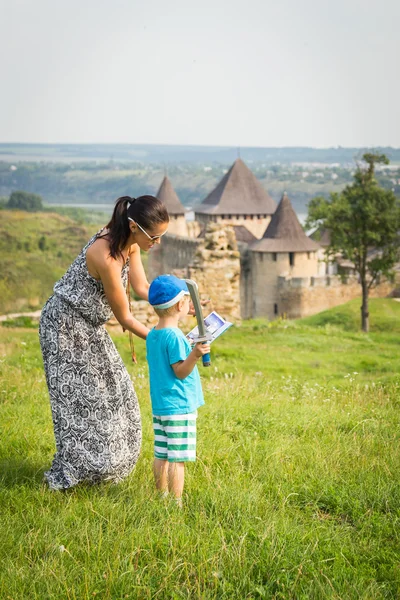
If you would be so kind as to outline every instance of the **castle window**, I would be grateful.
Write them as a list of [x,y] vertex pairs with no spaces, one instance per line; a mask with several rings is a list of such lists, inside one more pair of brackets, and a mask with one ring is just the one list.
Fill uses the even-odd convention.
[[311,253],[309,252],[307,252],[307,258],[310,259],[311,255]]
[[232,215],[228,215],[228,219],[232,219]]
[[278,315],[278,304],[275,303],[274,306],[274,315]]
[[277,253],[273,253],[272,255],[272,259],[275,263],[277,260]]
[[290,266],[294,266],[295,260],[295,253],[293,252],[289,252],[289,260]]

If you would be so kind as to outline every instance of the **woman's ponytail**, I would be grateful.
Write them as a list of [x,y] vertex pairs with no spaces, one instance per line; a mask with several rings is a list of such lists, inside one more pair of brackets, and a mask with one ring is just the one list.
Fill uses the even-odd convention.
[[126,244],[129,238],[130,233],[129,222],[127,216],[128,207],[132,199],[128,196],[124,196],[117,198],[111,219],[107,226],[108,232],[109,232],[107,236],[110,241],[110,254],[115,260],[120,253],[122,249]]

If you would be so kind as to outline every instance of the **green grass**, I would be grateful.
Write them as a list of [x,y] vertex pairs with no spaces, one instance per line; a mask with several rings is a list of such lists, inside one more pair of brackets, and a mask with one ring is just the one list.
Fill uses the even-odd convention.
[[[43,471],[49,466],[54,450],[51,417],[36,331],[0,328],[0,476],[1,546],[0,599],[77,599],[102,598],[217,599],[273,598],[280,599],[394,599],[400,596],[400,376],[400,334],[394,323],[399,316],[400,302],[376,300],[371,303],[373,331],[368,336],[330,323],[327,317],[319,328],[310,319],[289,323],[248,322],[229,331],[213,347],[211,368],[201,369],[207,405],[198,412],[198,461],[188,466],[183,511],[158,499],[152,482],[152,436],[147,374],[142,341],[137,343],[139,366],[130,365],[128,336],[113,336],[132,376],[141,404],[144,438],[142,453],[135,472],[119,486],[79,487],[66,493],[49,492],[42,483]],[[350,302],[341,314],[359,316]],[[333,322],[337,323],[337,309],[331,312]]]
[[215,359],[223,369],[233,372],[241,372],[247,374],[258,372],[263,376],[273,378],[290,376],[297,379],[332,385],[341,384],[345,375],[349,374],[356,378],[362,377],[364,381],[375,381],[390,382],[397,378],[400,361],[399,343],[400,337],[400,303],[392,299],[371,299],[370,304],[371,331],[368,335],[360,332],[359,311],[360,299],[356,300],[306,319],[295,321],[244,321],[240,327],[236,327],[227,334],[215,348],[214,353]]

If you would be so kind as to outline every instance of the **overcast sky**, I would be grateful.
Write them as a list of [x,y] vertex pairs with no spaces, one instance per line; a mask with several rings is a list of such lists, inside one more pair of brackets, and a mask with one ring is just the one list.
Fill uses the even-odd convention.
[[66,0],[0,0],[0,142],[101,142],[189,144],[246,146],[400,146],[400,0],[387,0],[371,3],[365,0]]

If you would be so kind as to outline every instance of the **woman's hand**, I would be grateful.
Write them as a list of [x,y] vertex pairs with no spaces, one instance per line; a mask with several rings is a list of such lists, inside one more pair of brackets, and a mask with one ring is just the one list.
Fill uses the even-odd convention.
[[[195,309],[192,301],[190,299],[189,310],[188,314],[194,316],[195,316]],[[207,300],[203,300],[200,302],[202,307],[206,306],[206,305],[210,304],[211,300],[209,299]]]

